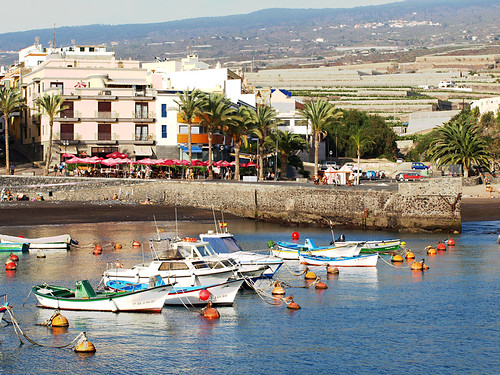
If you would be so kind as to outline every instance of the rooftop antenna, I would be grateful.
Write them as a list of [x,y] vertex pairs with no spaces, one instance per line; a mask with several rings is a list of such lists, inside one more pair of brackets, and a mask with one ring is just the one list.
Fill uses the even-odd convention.
[[56,25],[54,21],[53,28],[53,47],[56,48]]
[[39,36],[36,36],[35,39],[35,46],[38,47],[39,45],[39,38],[40,40]]

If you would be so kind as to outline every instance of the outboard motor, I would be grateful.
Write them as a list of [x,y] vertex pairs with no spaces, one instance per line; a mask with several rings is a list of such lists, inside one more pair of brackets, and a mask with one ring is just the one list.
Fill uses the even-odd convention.
[[336,241],[337,242],[345,242],[345,237],[342,233]]

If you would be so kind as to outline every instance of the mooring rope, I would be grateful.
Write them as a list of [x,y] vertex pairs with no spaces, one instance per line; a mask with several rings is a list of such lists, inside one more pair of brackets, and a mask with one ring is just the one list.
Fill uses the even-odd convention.
[[77,344],[81,337],[86,334],[82,331],[76,338],[69,343],[64,345],[58,346],[48,345],[39,343],[30,338],[27,334],[23,332],[18,323],[10,306],[7,306],[6,309],[10,316],[14,329],[14,331],[19,339],[21,344],[25,344],[22,339],[21,336],[25,338],[29,342],[34,345],[42,347],[57,348],[74,348]]
[[302,272],[296,273],[287,265],[285,261],[283,263],[289,272],[294,276],[298,277],[304,275],[308,270],[307,266]]

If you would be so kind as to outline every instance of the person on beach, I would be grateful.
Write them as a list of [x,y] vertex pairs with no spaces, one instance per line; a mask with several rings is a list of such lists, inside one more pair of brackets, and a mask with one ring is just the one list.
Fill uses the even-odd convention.
[[10,167],[11,173],[11,175],[14,175],[15,173],[15,165],[13,164],[12,163]]

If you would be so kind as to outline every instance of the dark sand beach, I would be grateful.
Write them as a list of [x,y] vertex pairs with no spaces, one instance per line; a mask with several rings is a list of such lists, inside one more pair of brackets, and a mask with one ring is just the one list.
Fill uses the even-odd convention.
[[[154,204],[148,205],[115,201],[95,202],[69,202],[65,201],[55,202],[28,202],[0,202],[0,226],[38,225],[49,224],[88,223],[119,221],[152,221],[154,216],[158,221],[175,219],[175,207]],[[481,221],[500,220],[500,199],[476,198],[462,198],[462,221]],[[179,207],[177,211],[178,219],[182,221],[213,220],[213,214],[211,210],[204,210],[193,208]],[[237,219],[233,216],[227,215],[228,219]]]

